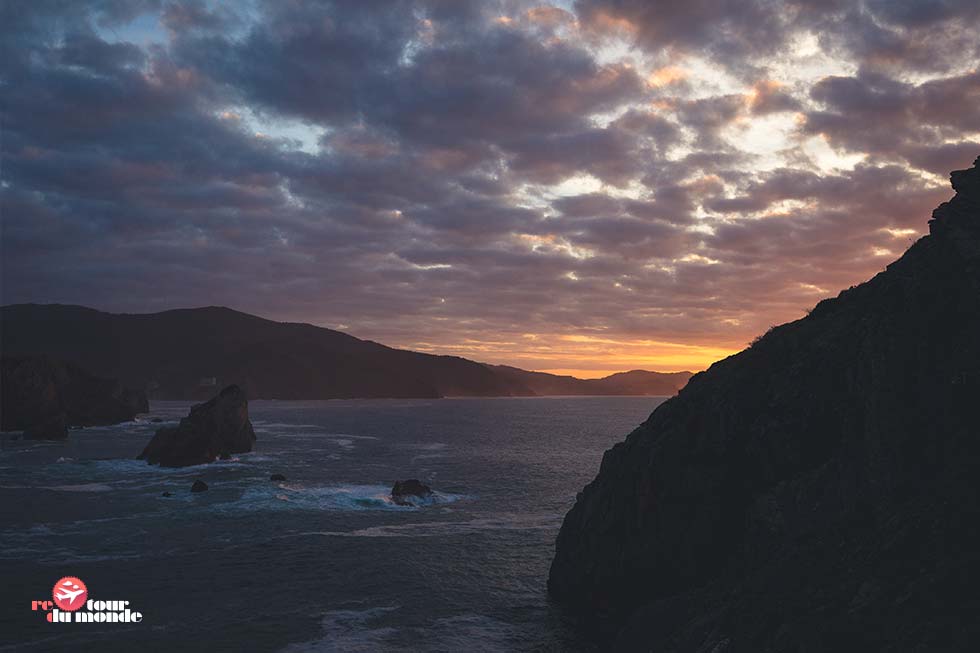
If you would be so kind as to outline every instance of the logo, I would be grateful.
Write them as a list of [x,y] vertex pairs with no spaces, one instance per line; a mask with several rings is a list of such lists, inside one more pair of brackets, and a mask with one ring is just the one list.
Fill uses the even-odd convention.
[[87,588],[84,582],[76,577],[70,576],[61,578],[56,584],[53,589],[53,595],[54,601],[58,608],[64,611],[76,611],[84,605],[87,598]]
[[52,600],[32,601],[32,610],[36,612],[44,612],[47,621],[51,623],[140,623],[143,619],[142,613],[131,609],[128,600],[89,600],[87,585],[79,577],[67,576],[57,581],[53,587]]

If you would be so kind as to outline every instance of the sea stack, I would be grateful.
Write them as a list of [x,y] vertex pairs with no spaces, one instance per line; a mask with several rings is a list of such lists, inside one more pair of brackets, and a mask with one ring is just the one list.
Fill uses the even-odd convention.
[[248,403],[244,392],[238,385],[231,385],[222,390],[219,394],[207,402],[193,406],[188,416],[182,419],[177,427],[161,427],[138,457],[150,464],[158,464],[165,467],[179,467],[212,462],[220,457],[227,457],[231,454],[248,452],[252,450],[256,437],[248,416]]
[[980,572],[980,493],[976,492],[980,468],[980,158],[971,169],[952,173],[955,197],[934,210],[929,233],[873,279],[818,304],[806,318],[777,327],[747,349],[694,376],[678,396],[660,405],[646,422],[604,455],[598,475],[579,495],[559,533],[548,585],[552,596],[590,620],[601,612],[617,637],[609,644],[619,650],[692,651],[973,650],[978,637],[975,580]]

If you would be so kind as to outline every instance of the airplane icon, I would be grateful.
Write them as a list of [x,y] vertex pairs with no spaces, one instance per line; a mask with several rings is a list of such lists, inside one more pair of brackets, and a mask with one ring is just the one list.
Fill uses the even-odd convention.
[[[71,583],[71,581],[66,581],[59,590],[60,593],[56,594],[56,598],[60,600],[68,600],[70,606],[78,596],[86,591],[85,589],[81,589],[78,585]],[[76,588],[74,592],[65,586],[70,586]]]

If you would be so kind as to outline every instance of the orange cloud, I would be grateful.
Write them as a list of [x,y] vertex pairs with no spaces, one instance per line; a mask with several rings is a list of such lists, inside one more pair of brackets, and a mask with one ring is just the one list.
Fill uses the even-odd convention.
[[639,27],[634,23],[625,17],[613,15],[612,13],[602,10],[593,12],[590,16],[590,24],[596,31],[613,34],[617,33],[634,37],[639,33]]
[[652,87],[661,87],[676,84],[685,80],[688,76],[687,72],[680,68],[675,66],[667,66],[654,70],[646,79],[647,84]]

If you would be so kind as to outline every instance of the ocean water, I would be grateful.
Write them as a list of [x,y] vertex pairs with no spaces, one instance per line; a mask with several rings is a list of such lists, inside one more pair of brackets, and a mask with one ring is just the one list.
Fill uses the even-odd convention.
[[[212,464],[179,469],[161,469],[133,459],[161,424],[149,422],[154,416],[173,423],[188,412],[189,403],[153,402],[149,416],[133,423],[74,431],[64,444],[3,440],[0,457],[0,650],[120,650],[417,651],[591,650],[588,639],[546,594],[546,580],[558,527],[581,487],[595,476],[603,452],[645,419],[663,397],[577,397],[561,398],[250,402],[250,413],[258,438],[255,451]],[[144,616],[141,623],[46,623],[44,612],[32,611],[32,601],[51,600],[52,585],[64,575],[82,578],[92,600],[125,600]],[[413,506],[396,506],[387,497],[394,480],[419,477],[437,492],[432,500]],[[196,478],[209,483],[210,491],[192,495],[188,489]],[[287,476],[285,483],[268,480],[275,472]]]

